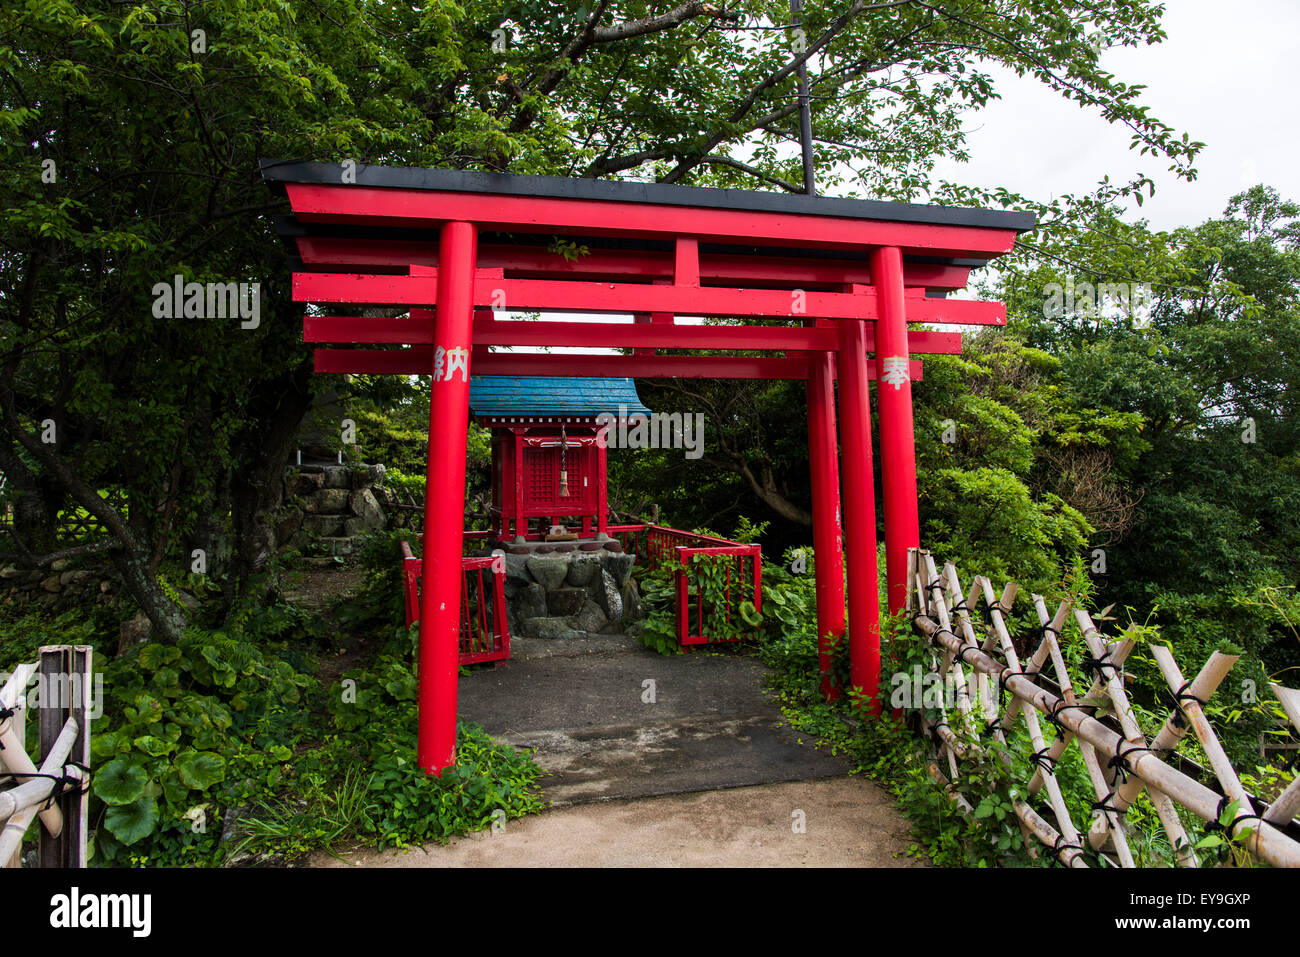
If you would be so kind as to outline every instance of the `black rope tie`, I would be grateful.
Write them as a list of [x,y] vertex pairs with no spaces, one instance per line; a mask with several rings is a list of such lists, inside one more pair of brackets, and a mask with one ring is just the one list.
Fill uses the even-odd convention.
[[963,664],[972,667],[965,657],[969,652],[979,652],[980,650],[978,646],[974,645],[964,645],[956,654],[956,658]]
[[1194,701],[1203,708],[1207,705],[1206,701],[1190,693],[1189,689],[1193,681],[1187,680],[1173,694],[1175,706],[1175,712],[1172,719],[1175,725],[1181,727],[1186,726],[1186,717],[1184,701]]
[[[0,723],[2,723],[17,713],[16,709],[12,708],[7,708],[0,704]],[[2,741],[0,741],[0,751],[6,750]]]
[[[1086,668],[1097,675],[1099,679],[1108,680],[1117,674],[1116,664],[1111,660],[1109,650],[1101,656],[1096,658],[1084,657],[1083,663]],[[1109,668],[1109,675],[1105,672]]]
[[1241,814],[1236,817],[1227,825],[1222,824],[1220,820],[1232,800],[1225,794],[1221,799],[1216,809],[1215,820],[1206,824],[1208,829],[1226,832],[1230,838],[1236,839],[1238,826],[1253,820],[1263,822],[1264,818],[1253,813]]
[[1001,719],[996,717],[991,719],[986,723],[982,732],[981,736],[987,736],[1000,729],[1001,723]]
[[1062,721],[1060,715],[1064,711],[1070,709],[1076,709],[1084,712],[1085,716],[1091,717],[1095,715],[1096,705],[1070,703],[1061,697],[1048,711],[1045,716],[1050,723],[1062,734],[1069,732],[1069,730]]
[[1115,791],[1108,791],[1106,795],[1091,804],[1091,810],[1095,812],[1112,813],[1118,815],[1123,813],[1116,807],[1110,803],[1110,799],[1115,796]]
[[1016,671],[1010,668],[1004,668],[998,675],[998,684],[1000,691],[1008,692],[1014,694],[1007,686],[1007,683],[1011,677],[1020,677],[1032,680],[1042,674],[1042,670],[1024,671]]
[[[1083,851],[1080,845],[1068,842],[1063,834],[1058,834],[1052,846],[1053,858],[1054,863],[1065,866],[1082,856]],[[1061,852],[1072,850],[1076,853],[1073,857],[1069,857],[1067,861],[1061,861],[1060,856]]]
[[995,601],[984,608],[984,619],[987,624],[992,624],[992,614],[995,609],[1005,616],[1010,610],[1001,605],[999,601]]
[[1048,633],[1052,633],[1059,641],[1060,633],[1049,625],[1042,625],[1034,628],[1029,632],[1032,643],[1036,646],[1042,643]]
[[50,793],[47,798],[41,810],[48,810],[64,794],[65,790],[73,789],[69,793],[85,793],[88,789],[88,781],[71,776],[67,772],[67,768],[74,767],[88,774],[89,768],[84,765],[74,762],[67,762],[60,774],[51,774],[40,772],[27,772],[7,771],[3,774],[16,778],[45,778],[54,782]]
[[1031,764],[1035,765],[1046,775],[1051,775],[1054,771],[1057,761],[1049,755],[1050,747],[1044,747],[1044,748],[1034,752],[1030,758]]
[[934,744],[939,747],[943,747],[944,742],[939,732],[939,728],[945,728],[949,727],[946,722],[934,722],[930,727],[930,736]]
[[1142,751],[1154,753],[1150,748],[1143,746],[1135,746],[1127,750],[1122,750],[1127,741],[1120,739],[1117,743],[1114,755],[1108,762],[1107,767],[1115,769],[1118,780],[1122,784],[1127,783],[1128,773],[1134,770],[1127,760],[1130,755]]
[[1014,694],[1007,686],[1009,679],[1021,673],[1010,668],[1004,667],[999,673],[997,680],[1000,692],[1006,692]]

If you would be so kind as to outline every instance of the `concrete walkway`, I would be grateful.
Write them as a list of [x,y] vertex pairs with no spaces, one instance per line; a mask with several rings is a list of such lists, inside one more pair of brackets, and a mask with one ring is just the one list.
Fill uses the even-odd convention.
[[816,749],[789,730],[778,706],[763,693],[763,665],[752,656],[699,650],[680,656],[662,657],[623,635],[584,640],[524,639],[512,643],[513,658],[503,667],[480,670],[460,680],[460,717],[479,724],[493,736],[517,747],[535,749],[534,760],[553,775],[543,781],[545,797],[556,805],[684,793],[844,775],[851,769],[848,761]]
[[[404,851],[353,850],[337,858],[317,854],[311,864],[323,867],[800,867],[895,867],[924,865],[903,855],[909,841],[906,828],[888,793],[860,777],[837,777],[690,794],[606,802],[550,810],[539,816],[508,822],[502,832],[479,832],[442,846],[433,845]],[[794,829],[802,821],[803,833]]]
[[511,660],[500,667],[478,668],[459,682],[459,714],[506,743],[534,750],[534,760],[546,771],[542,791],[552,807],[539,816],[505,824],[505,828],[407,852],[357,850],[336,858],[320,853],[309,862],[315,866],[444,867],[481,866],[916,866],[901,854],[910,842],[907,824],[884,789],[860,777],[849,777],[849,761],[818,749],[789,729],[777,704],[763,693],[763,664],[746,654],[700,651],[664,658],[621,635],[586,639],[513,639]]

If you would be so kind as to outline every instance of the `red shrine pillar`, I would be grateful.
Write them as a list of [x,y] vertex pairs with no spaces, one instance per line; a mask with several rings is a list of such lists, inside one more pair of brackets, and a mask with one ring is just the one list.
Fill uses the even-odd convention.
[[419,715],[417,755],[419,766],[435,776],[455,761],[462,552],[470,364],[477,237],[476,226],[463,222],[444,223],[440,232],[431,391],[418,667]]
[[606,445],[598,442],[596,448],[597,480],[596,498],[597,526],[596,531],[599,536],[607,536],[609,521],[607,489],[607,450]]
[[850,682],[872,701],[871,713],[879,713],[879,702],[874,700],[877,695],[881,668],[880,653],[880,625],[869,394],[866,352],[866,321],[858,319],[839,320],[840,341],[838,368],[843,466],[842,499],[848,568],[848,625],[850,637]]
[[813,352],[808,355],[807,397],[809,426],[809,446],[815,562],[819,663],[822,693],[831,701],[840,696],[830,683],[830,645],[832,639],[842,637],[845,626],[845,597],[843,573],[843,538],[841,528],[839,471],[834,392],[834,354],[829,352]]
[[887,594],[890,613],[898,612],[905,607],[909,588],[907,577],[907,549],[919,546],[919,528],[912,400],[901,251],[896,247],[880,247],[871,252],[871,278],[877,292],[876,352],[877,388],[885,529]]

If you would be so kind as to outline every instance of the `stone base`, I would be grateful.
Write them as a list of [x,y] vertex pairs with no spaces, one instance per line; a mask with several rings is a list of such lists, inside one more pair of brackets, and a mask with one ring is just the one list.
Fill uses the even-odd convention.
[[588,637],[620,633],[625,623],[641,617],[642,609],[630,573],[636,557],[599,547],[595,550],[540,551],[547,543],[533,543],[536,547],[526,548],[523,554],[512,554],[513,547],[505,547],[507,613],[512,633],[524,637]]

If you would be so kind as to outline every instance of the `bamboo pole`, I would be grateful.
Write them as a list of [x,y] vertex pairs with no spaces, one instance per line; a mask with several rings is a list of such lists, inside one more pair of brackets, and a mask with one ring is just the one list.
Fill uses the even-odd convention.
[[[1077,715],[1073,710],[1059,711],[1058,720],[1065,725],[1083,742],[1124,758],[1129,772],[1142,778],[1148,786],[1176,798],[1187,810],[1206,821],[1216,820],[1220,795],[1162,760],[1149,751],[1125,748],[1126,740],[1093,717]],[[1300,867],[1300,844],[1270,824],[1263,823],[1256,830],[1255,851],[1262,860],[1276,866]],[[1007,690],[1043,714],[1052,713],[1062,699],[1020,675],[1014,673],[1004,680]],[[919,616],[914,623],[929,639],[954,649],[959,646],[959,639],[943,631],[934,620]],[[994,676],[1000,676],[1005,667],[984,653],[976,649],[966,652],[968,663]]]
[[[17,776],[37,774],[37,768],[22,746],[13,728],[6,722],[4,727],[0,729],[0,763]],[[63,816],[61,810],[55,806],[42,810],[39,814],[42,823],[50,833],[59,833],[63,826]],[[0,808],[4,807],[3,800],[6,794],[12,794],[15,789],[0,794]],[[8,818],[9,814],[0,814],[0,819]],[[0,860],[6,859],[0,855]]]
[[[1195,866],[1195,854],[1185,830],[1168,796],[1152,793],[1151,800],[1184,866]],[[1216,652],[1205,664],[1189,688],[1189,694],[1206,701],[1210,699],[1237,660],[1237,656],[1231,656]],[[1188,730],[1180,709],[1175,709],[1150,744],[1152,750],[1158,752],[1173,752]],[[1144,789],[1145,784],[1140,778],[1134,777],[1122,783],[1115,793],[1111,803],[1122,812],[1131,806]]]
[[[24,664],[18,665],[0,690],[0,707],[19,709],[24,705],[23,699],[26,686],[37,669],[38,665],[34,663],[30,664]],[[10,719],[5,719],[0,725],[1,728]]]
[[[1135,646],[1135,642],[1130,639],[1112,642],[1107,645],[1109,656],[1117,667],[1121,667]],[[1058,760],[1071,742],[1075,740],[1073,733],[1067,729],[1058,729],[1058,735],[1052,746],[1051,756]],[[1092,707],[1095,711],[1097,706],[1092,704],[1102,693],[1101,681],[1095,680],[1083,698],[1076,698],[1076,704],[1080,707]],[[1036,793],[1041,787],[1041,775],[1036,771],[1029,785],[1030,793]]]
[[1077,841],[1077,832],[1075,842],[1063,837],[1046,821],[1022,800],[1013,801],[1013,807],[1018,817],[1025,826],[1043,845],[1047,847],[1062,864],[1074,869],[1086,869],[1087,865],[1083,858],[1082,848]]
[[[1048,759],[1049,750],[1042,733],[1037,713],[1032,710],[1023,708],[1016,711],[1022,711],[1038,767],[1043,776],[1048,795],[1048,800],[1065,841],[1071,844],[1079,844],[1079,834],[1070,816],[1054,773],[1044,766]],[[1007,669],[1023,678],[1023,672],[1013,643],[997,608],[993,608],[995,628],[1000,640]],[[994,606],[991,582],[985,578],[983,582],[986,600]],[[1010,722],[1004,716],[1001,728],[1007,732],[1010,728]],[[1007,714],[1014,718],[1013,710],[1009,708]]]
[[[1115,708],[1116,717],[1123,730],[1125,739],[1143,747],[1147,747],[1147,741],[1133,714],[1119,676],[1119,669],[1111,663],[1094,666],[1101,681]],[[1075,617],[1084,640],[1096,660],[1108,662],[1107,644],[1085,610],[1076,608]]]
[[[1011,582],[1003,589],[1001,602],[993,599],[993,583],[983,576],[978,580],[990,609],[993,626],[1002,647],[1002,652],[1013,674],[1022,674],[1021,665],[1001,611],[1011,604],[1018,586]],[[1067,843],[1079,844],[1079,833],[1075,827],[1055,776],[1048,773],[1048,802]],[[1025,710],[1024,718],[1035,754],[1045,758],[1047,750],[1038,716],[1033,711]],[[1009,708],[1008,713],[997,726],[998,731],[1004,738],[1014,720],[1014,713]],[[988,658],[987,652],[974,645],[970,646]],[[1022,818],[1022,822],[1032,829],[1031,825]]]
[[[957,637],[951,630],[951,621],[943,598],[942,581],[939,577],[932,556],[927,552],[922,557],[925,571],[929,581],[928,590],[932,593],[930,605],[932,612],[937,613],[940,625],[947,632]],[[960,659],[955,652],[945,651],[940,672],[940,676],[946,680],[948,671],[955,669],[957,694],[955,703],[958,709],[968,715],[972,707]]]
[[[51,777],[37,777],[0,794],[0,819],[7,822],[0,834],[0,861],[8,861],[21,846],[22,839],[33,817],[38,813],[37,806],[49,797],[56,783]],[[61,775],[65,773],[80,780],[79,768],[63,768],[79,732],[76,720],[69,718],[42,765],[39,773],[43,775]],[[60,815],[60,826],[64,823]]]
[[[1222,786],[1227,797],[1236,803],[1237,807],[1229,833],[1235,836],[1237,819],[1256,817],[1253,801],[1239,779],[1207,718],[1199,701],[1184,697],[1182,708],[1210,763],[1211,769]],[[1158,666],[1175,695],[1179,694],[1185,684],[1185,680],[1169,649],[1164,645],[1152,644],[1150,648]],[[1246,842],[1253,843],[1256,837],[1251,836]],[[1252,835],[1258,828],[1250,827]]]
[[[1150,750],[1147,739],[1136,722],[1120,674],[1120,666],[1109,658],[1108,645],[1083,609],[1075,609],[1075,616],[1082,635],[1092,653],[1100,661],[1109,661],[1109,665],[1099,664],[1094,666],[1098,681],[1102,683],[1115,708],[1116,715],[1124,732],[1124,741],[1129,747],[1143,749],[1139,753]],[[1151,795],[1152,805],[1183,866],[1196,866],[1194,853],[1173,801],[1153,787]],[[1108,792],[1113,792],[1127,780],[1127,773],[1121,763],[1106,780]],[[1117,744],[1114,756],[1108,760],[1108,768],[1114,764],[1114,758],[1119,757],[1121,746]],[[1093,755],[1099,759],[1107,755]]]
[[[1097,800],[1094,805],[1094,821],[1089,830],[1089,843],[1099,853],[1104,847],[1108,836],[1122,867],[1135,867],[1120,816],[1107,806],[1111,791],[1093,748],[1079,748]],[[1049,616],[1044,599],[1041,595],[1033,594],[1032,599],[1043,633],[1043,643],[1047,648],[1062,698],[1072,706],[1077,703],[1070,675],[1059,646],[1057,621],[1064,624],[1068,603],[1063,601],[1059,607],[1056,621]],[[1066,745],[1064,732],[1059,730],[1047,757],[1056,762],[1064,752]],[[1043,778],[1041,768],[1036,771],[1030,786],[1030,793],[1034,793],[1034,782],[1041,782]],[[1098,821],[1105,827],[1101,835],[1096,834]]]
[[942,789],[957,807],[968,815],[972,815],[975,810],[950,780],[943,775],[936,762],[931,761],[927,766],[928,774]]
[[[987,699],[992,710],[988,717],[987,726],[992,728],[996,740],[1005,745],[1005,739],[1000,726],[996,723],[997,715],[997,707],[990,694]],[[934,596],[935,600],[928,603],[928,607],[935,613],[946,617],[948,613],[944,602],[942,590],[938,590]],[[918,563],[924,562],[931,575],[929,579],[932,583],[937,580],[932,559],[928,551],[918,551]],[[946,753],[954,781],[958,774],[956,755],[952,748],[947,748]],[[978,647],[974,641],[974,634],[967,615],[965,632],[967,636],[967,644],[971,647]],[[1003,749],[998,752],[999,761],[1007,768],[1011,768],[1011,758],[1007,750]],[[1032,834],[1024,822],[1018,819],[1018,823],[1028,848]],[[972,586],[969,600],[964,607],[968,609],[979,593],[979,584]],[[950,566],[945,565],[945,576],[952,586],[956,583],[955,567],[952,567],[952,576],[947,575],[947,571]],[[921,576],[918,575],[922,595],[927,590]],[[969,721],[970,711],[968,706],[963,713],[965,718]],[[1007,597],[1008,603],[1014,596],[1014,590]],[[956,584],[956,592],[960,596],[960,585]],[[957,703],[960,707],[962,703],[960,697]]]
[[[14,711],[13,715],[0,721],[0,729],[12,725],[20,750],[26,753],[26,698],[24,692],[32,674],[38,668],[36,663],[30,664],[18,664],[0,692],[0,709]],[[8,862],[0,862],[0,867],[16,868],[21,866],[21,847],[19,847]],[[0,769],[4,766],[0,760]]]
[[[14,787],[0,793],[0,820],[6,820],[23,809],[46,800],[53,789],[55,782],[45,775],[61,773],[78,731],[76,721],[69,718],[39,772],[34,768],[29,779]],[[47,767],[53,767],[55,771],[47,770]]]
[[[986,727],[993,727],[1000,733],[1000,729],[995,726],[998,716],[998,707],[990,688],[988,675],[971,668],[968,689],[974,696],[983,714]],[[950,562],[944,565],[944,576],[950,587],[950,595],[955,594],[959,601],[958,612],[958,623],[967,644],[973,646],[981,646],[977,640],[969,610],[970,604],[962,593],[955,566]],[[972,587],[971,595],[976,595],[976,590]]]
[[1283,706],[1284,710],[1296,728],[1300,731],[1300,692],[1271,682],[1270,687]]
[[[1297,776],[1272,804],[1264,816],[1265,820],[1278,824],[1290,823],[1300,811],[1300,776]],[[1300,692],[1275,684],[1269,683],[1295,727],[1300,731]]]

